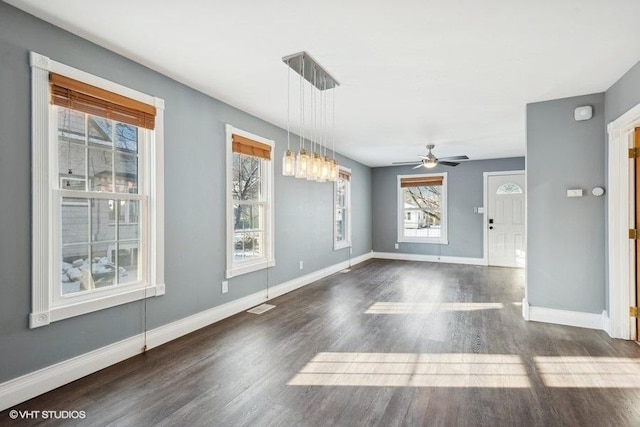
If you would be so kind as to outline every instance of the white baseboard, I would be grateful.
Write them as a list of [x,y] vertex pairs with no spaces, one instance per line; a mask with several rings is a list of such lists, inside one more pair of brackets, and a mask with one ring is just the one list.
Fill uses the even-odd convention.
[[[19,377],[0,384],[0,411],[4,410],[32,398],[141,353],[144,345],[144,334],[137,335]],[[270,288],[268,298],[265,291],[258,292],[159,327],[147,332],[147,349],[153,348],[246,310],[347,268],[372,258],[373,253],[371,252],[288,281]]]
[[475,265],[485,266],[487,265],[486,261],[482,258],[459,257],[447,256],[431,255],[385,252],[373,252],[373,258],[398,260],[413,261],[419,261],[434,262],[458,264]]
[[[592,329],[605,330],[606,311],[601,314],[580,312],[532,306],[529,305],[527,300],[523,298],[523,316],[526,320],[570,326]],[[528,319],[524,314],[528,312]]]

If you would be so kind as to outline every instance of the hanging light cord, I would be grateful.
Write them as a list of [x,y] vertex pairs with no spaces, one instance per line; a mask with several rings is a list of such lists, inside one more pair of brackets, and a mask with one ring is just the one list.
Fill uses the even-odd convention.
[[300,75],[300,138],[301,150],[304,150],[305,146],[305,142],[304,111],[304,86],[303,77],[305,70],[304,60],[305,59],[301,58],[302,64],[301,66],[302,72]]
[[287,151],[290,151],[290,73],[291,69],[289,61],[287,63],[288,67],[287,80]]
[[333,122],[332,137],[332,146],[333,158],[335,161],[335,131],[336,133],[335,126],[335,84],[334,87],[332,91],[332,110],[333,119],[332,117]]

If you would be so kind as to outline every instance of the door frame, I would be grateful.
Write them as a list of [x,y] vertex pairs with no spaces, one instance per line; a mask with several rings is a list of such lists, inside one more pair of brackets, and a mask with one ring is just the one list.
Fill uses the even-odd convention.
[[608,318],[605,317],[605,330],[611,337],[629,340],[636,340],[636,319],[629,316],[629,307],[635,305],[636,297],[635,247],[628,235],[630,228],[635,228],[635,164],[628,156],[628,150],[633,144],[634,128],[640,126],[640,103],[607,125],[608,137],[608,187],[607,194],[608,268],[609,302]]
[[[526,248],[527,236],[527,210],[526,206],[527,200],[527,188],[526,190],[527,183],[525,170],[513,170],[509,171],[499,171],[483,172],[483,204],[484,208],[483,217],[483,262],[485,266],[488,266],[488,202],[488,178],[491,176],[516,175],[523,175],[525,182],[525,199],[524,204],[525,222],[524,226],[525,234],[525,246]],[[525,272],[526,270],[526,253],[525,255]],[[526,286],[525,288],[525,298],[526,296]]]

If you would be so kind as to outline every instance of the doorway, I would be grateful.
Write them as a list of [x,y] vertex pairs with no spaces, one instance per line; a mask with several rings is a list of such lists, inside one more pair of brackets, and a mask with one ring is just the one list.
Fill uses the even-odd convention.
[[631,239],[629,230],[640,226],[636,220],[636,205],[640,200],[636,194],[638,190],[636,170],[637,159],[630,159],[629,149],[635,147],[640,137],[636,128],[640,127],[640,103],[608,125],[608,187],[607,192],[608,232],[608,271],[609,303],[604,318],[604,329],[611,337],[632,340],[636,340],[638,336],[638,327],[637,318],[630,316],[630,307],[637,306],[638,280],[636,273],[637,255],[636,245],[637,240]]
[[525,177],[523,171],[511,171],[509,172],[486,172],[485,177],[485,195],[486,199],[485,228],[485,257],[489,266],[524,268],[526,256],[525,227]]

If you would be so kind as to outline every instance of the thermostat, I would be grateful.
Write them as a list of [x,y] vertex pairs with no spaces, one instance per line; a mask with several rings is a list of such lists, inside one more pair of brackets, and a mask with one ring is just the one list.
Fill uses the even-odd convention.
[[592,116],[593,112],[591,106],[583,106],[576,108],[574,111],[574,117],[576,121],[583,121],[588,120],[593,117]]
[[596,187],[592,189],[592,194],[595,196],[602,196],[604,193],[604,189],[601,187]]

